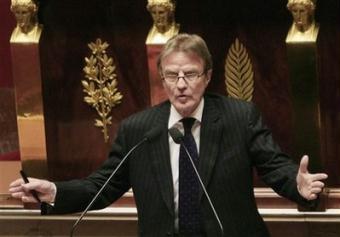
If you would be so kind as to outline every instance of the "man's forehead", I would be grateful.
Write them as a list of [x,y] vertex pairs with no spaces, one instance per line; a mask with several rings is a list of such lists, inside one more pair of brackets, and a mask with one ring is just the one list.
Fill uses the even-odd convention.
[[165,65],[164,67],[164,71],[175,72],[180,71],[178,70],[183,70],[184,72],[187,71],[198,70],[199,68],[199,66],[194,64],[189,65],[189,64],[187,65]]
[[177,72],[181,70],[185,71],[200,70],[204,67],[203,66],[202,64],[194,63],[182,63],[184,64],[178,63],[164,63],[162,69],[163,67],[163,71],[173,72]]
[[196,53],[192,51],[187,50],[185,51],[179,50],[175,50],[171,52],[170,52],[163,57],[163,61],[169,58],[176,57],[186,58],[190,58],[192,60],[202,60],[202,57],[201,57]]

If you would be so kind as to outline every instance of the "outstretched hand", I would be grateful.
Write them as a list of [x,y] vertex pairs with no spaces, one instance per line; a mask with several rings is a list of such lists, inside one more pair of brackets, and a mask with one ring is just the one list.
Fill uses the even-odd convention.
[[39,197],[41,201],[50,203],[54,202],[56,193],[56,188],[55,184],[49,181],[40,179],[30,178],[29,179],[30,183],[25,183],[21,178],[12,182],[9,186],[9,191],[12,196],[12,197],[23,200],[21,201],[24,202],[31,202],[33,203],[38,201],[33,197],[32,193],[31,195],[31,190],[35,190],[38,194]]
[[309,173],[308,169],[309,157],[306,155],[304,155],[301,160],[300,163],[299,170],[296,178],[298,190],[301,196],[308,200],[312,200],[316,199],[319,193],[323,191],[324,183],[321,181],[327,179],[328,175],[324,173],[319,173],[313,174]]

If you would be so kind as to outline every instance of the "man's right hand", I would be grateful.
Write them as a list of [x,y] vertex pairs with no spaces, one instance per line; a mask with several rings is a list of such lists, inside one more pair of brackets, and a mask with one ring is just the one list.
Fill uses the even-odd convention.
[[31,190],[35,190],[37,193],[41,201],[49,203],[51,203],[55,201],[56,191],[56,185],[52,182],[45,180],[33,178],[27,178],[29,179],[29,183],[25,183],[23,179],[20,178],[12,182],[9,186],[9,191],[12,196],[12,197],[23,200],[21,201],[24,202],[37,202],[30,192]]

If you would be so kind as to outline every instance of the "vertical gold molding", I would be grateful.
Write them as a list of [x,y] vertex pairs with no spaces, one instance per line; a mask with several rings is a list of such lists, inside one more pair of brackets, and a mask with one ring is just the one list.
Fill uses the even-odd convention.
[[39,43],[15,43],[11,42],[11,51],[13,70],[13,78],[15,90],[17,117],[19,141],[19,145],[22,165],[23,169],[30,175],[34,175],[36,177],[47,177],[47,156],[46,145],[45,126],[43,106],[42,89],[40,66],[39,47]]

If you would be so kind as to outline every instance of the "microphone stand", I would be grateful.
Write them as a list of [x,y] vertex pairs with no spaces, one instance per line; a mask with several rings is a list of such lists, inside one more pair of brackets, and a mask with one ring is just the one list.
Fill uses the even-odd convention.
[[191,156],[186,146],[185,146],[182,141],[181,144],[182,144],[184,149],[188,156],[194,170],[202,188],[205,195],[206,196],[210,206],[219,225],[221,232],[221,236],[224,236],[224,230],[220,220],[214,207],[210,198],[204,185],[198,172]]
[[145,138],[135,145],[124,157],[120,162],[118,165],[100,189],[91,201],[81,215],[74,224],[70,232],[70,237],[73,237],[73,233],[76,228],[78,224],[83,218],[88,211],[90,209],[97,198],[102,192],[103,190],[107,185],[111,179],[116,173],[121,166],[133,151],[143,143],[149,139],[146,136]]
[[195,165],[191,156],[187,148],[183,142],[183,134],[176,128],[172,128],[168,130],[170,135],[171,136],[175,143],[180,144],[182,145],[185,151],[188,156],[192,166],[198,179],[202,189],[205,195],[212,210],[220,228],[222,237],[224,236],[224,229],[222,224],[220,220],[208,193],[203,183]]

